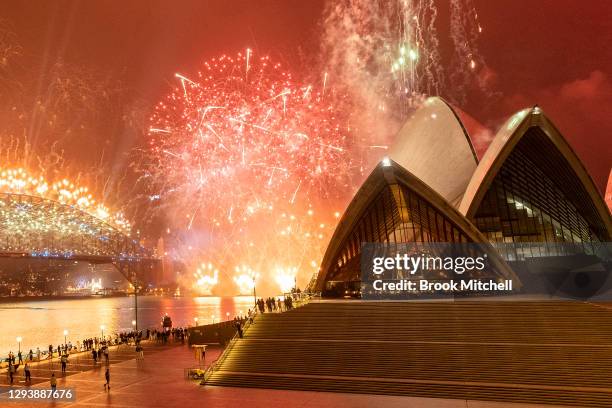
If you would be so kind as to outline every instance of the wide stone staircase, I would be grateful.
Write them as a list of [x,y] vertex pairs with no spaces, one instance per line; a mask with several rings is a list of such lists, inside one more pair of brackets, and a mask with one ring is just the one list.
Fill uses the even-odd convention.
[[603,407],[612,407],[612,310],[600,305],[572,302],[459,301],[453,302],[347,302],[314,302],[289,312],[260,315],[242,339],[238,340],[207,381],[209,385],[396,395]]

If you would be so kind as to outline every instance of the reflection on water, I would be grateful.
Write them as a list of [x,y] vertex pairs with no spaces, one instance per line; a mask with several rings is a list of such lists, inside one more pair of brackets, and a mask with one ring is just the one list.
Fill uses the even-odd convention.
[[[68,330],[68,341],[74,342],[90,337],[101,336],[100,326],[104,325],[105,334],[131,329],[134,316],[134,297],[120,297],[118,298],[102,298],[30,301],[26,302],[0,303],[0,319],[2,323],[0,333],[0,355],[5,357],[10,350],[16,352],[18,346],[16,340],[18,336],[22,337],[21,349],[25,353],[31,349],[35,351],[37,346],[44,350],[50,343],[56,346],[64,342],[63,330]],[[246,312],[253,304],[253,297],[184,297],[182,298],[145,296],[138,298],[138,328],[159,328],[162,316],[167,313],[171,318],[175,327],[193,325],[196,317],[199,324],[206,324],[215,321],[224,320]]]

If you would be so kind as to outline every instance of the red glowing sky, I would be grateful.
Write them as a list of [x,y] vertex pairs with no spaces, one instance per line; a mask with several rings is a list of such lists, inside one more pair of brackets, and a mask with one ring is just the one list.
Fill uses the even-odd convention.
[[[163,1],[157,0],[117,1],[22,1],[4,0],[1,18],[7,21],[23,46],[27,69],[37,70],[44,81],[46,67],[60,59],[76,64],[95,67],[100,72],[130,85],[126,105],[143,101],[154,103],[165,93],[174,73],[192,71],[203,60],[225,52],[232,52],[249,47],[287,59],[288,66],[297,61],[296,54],[311,58],[317,53],[323,0],[276,0]],[[599,188],[604,190],[612,162],[612,53],[609,46],[612,42],[612,5],[604,1],[542,0],[476,0],[475,4],[484,30],[478,46],[488,66],[485,72],[490,89],[497,95],[486,100],[472,98],[462,109],[493,129],[507,116],[525,106],[539,104],[565,135],[584,162]],[[136,142],[136,134],[115,124],[100,138],[116,152],[130,149]],[[440,6],[440,19],[445,20],[445,10]]]

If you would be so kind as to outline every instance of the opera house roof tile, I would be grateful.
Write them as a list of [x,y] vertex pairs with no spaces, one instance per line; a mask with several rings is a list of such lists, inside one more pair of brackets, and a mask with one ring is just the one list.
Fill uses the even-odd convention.
[[416,110],[405,123],[397,135],[395,141],[390,148],[389,157],[420,179],[440,194],[452,205],[458,205],[478,163],[477,158],[468,134],[452,108],[440,98],[431,97],[424,102],[423,106]]

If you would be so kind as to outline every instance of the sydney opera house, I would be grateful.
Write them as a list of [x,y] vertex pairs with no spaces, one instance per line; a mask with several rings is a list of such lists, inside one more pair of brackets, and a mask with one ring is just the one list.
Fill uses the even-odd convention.
[[[592,300],[609,279],[610,257],[601,257],[602,247],[609,256],[612,225],[610,213],[588,173],[561,134],[538,107],[522,110],[511,117],[501,128],[483,153],[472,142],[477,123],[439,98],[430,98],[405,124],[390,151],[361,186],[339,222],[311,288],[322,295],[287,313],[263,313],[241,338],[230,345],[202,383],[208,385],[439,398],[463,400],[452,406],[472,406],[469,400],[599,407],[612,406],[612,391],[609,387],[612,331],[611,304]],[[360,274],[360,258],[370,243],[395,245],[416,244],[426,246],[454,243],[483,246],[497,272],[503,275],[522,272],[515,265],[524,261],[540,266],[537,272],[547,276],[543,286],[554,289],[545,295],[477,296],[419,301],[364,297],[367,276]],[[404,406],[441,406],[425,400],[403,400]]]
[[314,289],[328,296],[341,296],[346,293],[358,293],[360,285],[360,259],[362,243],[381,243],[434,242],[461,243],[470,242],[486,244],[490,255],[503,269],[503,264],[526,259],[564,257],[564,263],[571,259],[574,269],[584,268],[590,261],[582,255],[594,255],[607,242],[612,240],[612,221],[608,207],[578,157],[553,124],[538,106],[517,112],[502,126],[484,152],[478,152],[471,138],[480,130],[476,121],[439,98],[429,98],[412,116],[401,129],[387,157],[377,166],[358,191],[341,219],[325,254]]

